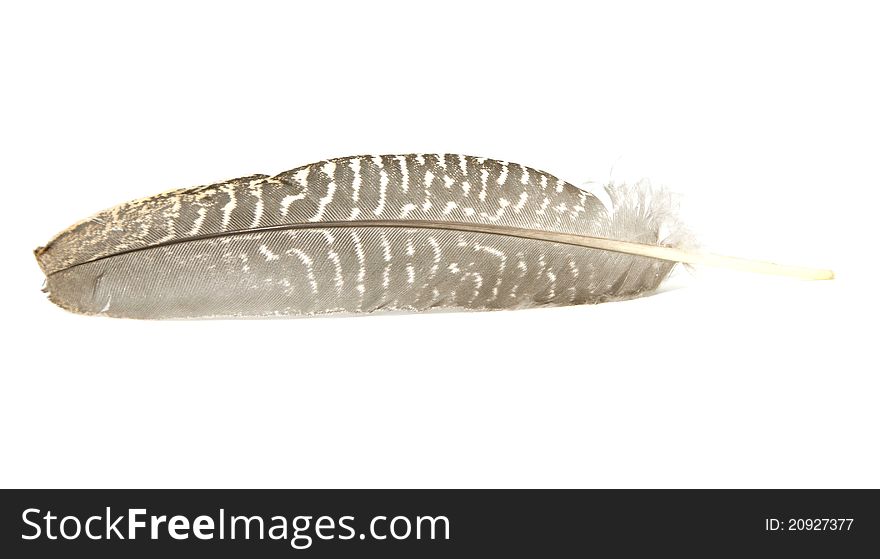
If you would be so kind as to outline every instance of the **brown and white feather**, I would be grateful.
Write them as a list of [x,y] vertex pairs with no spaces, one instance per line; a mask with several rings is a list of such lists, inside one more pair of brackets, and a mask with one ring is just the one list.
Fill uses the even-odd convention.
[[318,162],[272,176],[254,175],[216,184],[174,191],[116,206],[65,230],[36,251],[52,301],[74,312],[136,318],[264,317],[445,309],[485,310],[595,303],[636,297],[655,290],[675,266],[675,262],[529,237],[529,232],[575,235],[658,245],[677,245],[683,238],[665,197],[640,188],[610,187],[610,208],[596,196],[544,172],[514,163],[462,155],[409,154],[347,157]]

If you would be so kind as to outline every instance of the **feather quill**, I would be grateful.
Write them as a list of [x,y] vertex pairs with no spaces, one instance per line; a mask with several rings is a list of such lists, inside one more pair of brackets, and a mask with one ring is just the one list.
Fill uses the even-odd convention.
[[597,303],[634,298],[654,291],[678,262],[707,264],[820,279],[832,277],[830,272],[703,254],[686,249],[687,233],[675,217],[668,194],[637,187],[608,187],[609,208],[596,196],[544,172],[514,163],[462,155],[409,154],[347,157],[321,161],[272,176],[254,175],[216,184],[178,190],[118,205],[66,229],[34,252],[47,278],[46,289],[52,301],[67,310],[85,314],[148,319],[295,316],[445,309],[488,310]]

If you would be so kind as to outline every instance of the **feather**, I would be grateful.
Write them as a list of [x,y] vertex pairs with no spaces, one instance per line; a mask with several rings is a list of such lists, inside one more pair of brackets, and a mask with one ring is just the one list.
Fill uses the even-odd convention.
[[148,319],[233,317],[301,316],[443,309],[488,310],[598,303],[634,298],[654,291],[678,262],[703,263],[809,277],[829,277],[831,272],[785,267],[688,251],[686,230],[676,220],[668,194],[638,187],[608,187],[608,207],[597,197],[547,173],[517,164],[470,156],[409,154],[336,158],[304,166],[274,176],[254,175],[216,184],[173,191],[116,206],[68,228],[34,252],[47,278],[46,289],[53,303],[77,313]]

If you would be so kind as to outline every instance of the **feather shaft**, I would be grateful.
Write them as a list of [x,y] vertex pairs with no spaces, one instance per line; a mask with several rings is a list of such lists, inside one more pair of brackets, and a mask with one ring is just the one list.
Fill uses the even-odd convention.
[[[784,276],[807,280],[830,280],[834,278],[833,270],[780,264],[772,262],[693,251],[672,247],[597,237],[486,224],[424,220],[411,220],[404,222],[392,220],[358,220],[339,222],[323,222],[318,226],[312,223],[303,223],[233,230],[215,234],[195,236],[161,243],[146,247],[117,252],[113,256],[198,240],[268,231],[337,228],[363,228],[372,227],[383,228],[436,229],[462,232],[481,233],[560,243],[658,259],[671,262],[702,265],[770,275]],[[81,265],[102,259],[95,258],[75,265]]]

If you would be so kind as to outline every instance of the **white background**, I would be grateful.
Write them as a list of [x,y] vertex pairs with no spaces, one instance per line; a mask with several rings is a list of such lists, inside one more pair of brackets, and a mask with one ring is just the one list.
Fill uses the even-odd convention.
[[[65,487],[880,487],[876,272],[878,163],[880,136],[877,15],[868,2],[647,3],[461,2],[424,3],[106,2],[7,3],[0,14],[2,142],[2,387],[0,391],[0,485]],[[170,189],[256,173],[270,174],[335,155],[454,151],[506,159],[546,170],[577,184],[648,179],[684,194],[683,210],[707,247],[716,251],[836,269],[838,280],[809,282],[706,271],[682,272],[657,296],[624,303],[531,311],[258,321],[143,322],[74,316],[51,305],[40,290],[42,276],[30,251],[70,224],[112,204]]]

